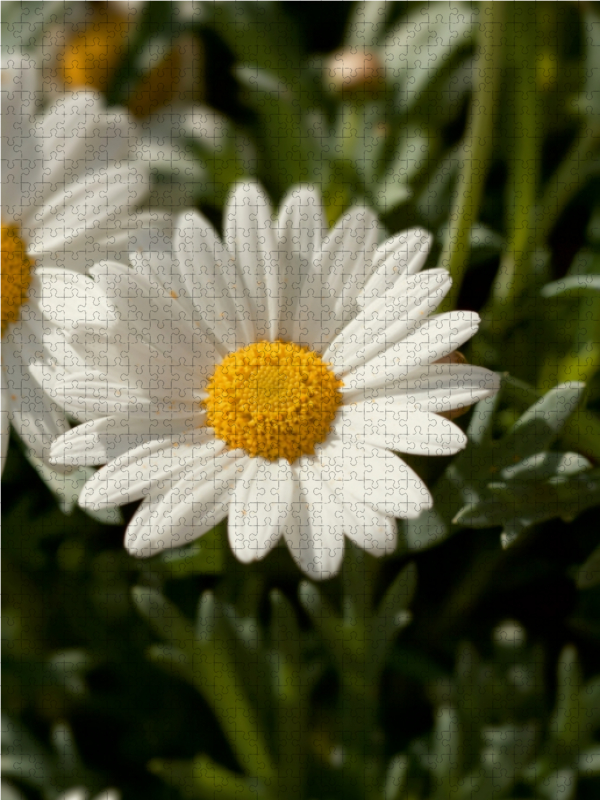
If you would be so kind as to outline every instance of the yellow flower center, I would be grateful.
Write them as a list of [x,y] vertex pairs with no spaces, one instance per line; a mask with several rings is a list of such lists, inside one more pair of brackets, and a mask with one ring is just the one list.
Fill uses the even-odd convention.
[[72,36],[58,58],[59,72],[67,88],[74,89],[81,87],[105,92],[111,78],[127,48],[129,25],[127,18],[113,11],[108,3],[104,4],[97,3],[92,6],[92,14],[81,30]]
[[292,343],[278,341],[251,344],[228,355],[216,369],[208,385],[208,397],[204,402],[208,413],[207,424],[215,429],[216,436],[226,442],[231,449],[242,448],[252,457],[260,456],[271,461],[283,458],[292,463],[302,456],[313,454],[315,445],[323,441],[327,436],[342,400],[339,389],[343,384],[316,352]]
[[1,335],[3,336],[8,325],[18,321],[21,307],[26,301],[31,278],[31,272],[34,262],[28,257],[25,246],[19,235],[19,228],[14,225],[1,225],[1,286],[2,298],[1,321]]

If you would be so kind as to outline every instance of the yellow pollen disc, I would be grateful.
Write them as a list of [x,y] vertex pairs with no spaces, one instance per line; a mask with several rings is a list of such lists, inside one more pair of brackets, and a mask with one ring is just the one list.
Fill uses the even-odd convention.
[[271,461],[283,458],[292,463],[302,456],[313,454],[315,445],[323,441],[327,436],[342,400],[339,390],[343,384],[316,352],[292,343],[277,341],[256,343],[240,349],[226,357],[215,370],[207,389],[208,397],[204,402],[207,412],[207,424],[215,429],[216,436],[227,443],[231,449],[242,448],[252,457],[260,456]]
[[113,11],[108,3],[99,3],[92,5],[92,14],[80,31],[70,37],[64,49],[58,56],[59,71],[65,84],[71,89],[84,88],[95,89],[105,93],[112,76],[126,52],[129,27],[127,18]]
[[1,321],[1,333],[3,337],[8,324],[18,321],[21,307],[26,301],[31,278],[31,272],[34,262],[28,257],[25,246],[19,235],[19,227],[12,225],[1,225],[1,286],[2,298]]

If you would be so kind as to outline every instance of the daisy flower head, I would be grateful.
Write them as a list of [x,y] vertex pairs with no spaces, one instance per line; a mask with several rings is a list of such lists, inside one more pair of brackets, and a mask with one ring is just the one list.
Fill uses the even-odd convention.
[[40,70],[30,57],[13,55],[2,62],[2,195],[1,218],[2,282],[2,384],[3,406],[2,424],[3,458],[7,449],[9,421],[23,440],[34,462],[44,463],[52,440],[68,428],[64,413],[47,397],[28,369],[30,363],[50,356],[43,346],[44,316],[39,300],[41,281],[47,272],[70,270],[82,273],[102,257],[122,257],[139,238],[135,233],[148,224],[145,215],[136,217],[130,213],[149,191],[147,174],[129,159],[137,140],[131,119],[123,111],[106,111],[97,95],[86,91],[59,98],[46,112],[41,111]]
[[[422,270],[431,240],[422,230],[412,230],[385,240],[376,216],[366,208],[353,208],[329,231],[318,193],[311,186],[293,188],[274,217],[266,194],[254,183],[237,185],[227,204],[223,241],[200,214],[186,211],[175,220],[172,252],[132,254],[129,265],[105,262],[94,267],[93,278],[72,280],[67,291],[83,305],[102,309],[105,316],[70,336],[71,357],[63,369],[39,369],[40,378],[58,401],[85,422],[56,441],[51,454],[60,464],[106,464],[86,483],[79,502],[88,508],[143,499],[126,532],[126,547],[132,555],[147,556],[195,540],[227,516],[229,542],[237,558],[245,563],[262,558],[283,536],[297,564],[313,578],[327,578],[339,571],[346,536],[376,556],[393,551],[396,541],[395,517],[411,519],[433,504],[428,488],[396,453],[452,455],[466,445],[465,433],[440,413],[472,404],[498,390],[498,377],[486,369],[458,363],[436,363],[469,339],[479,326],[477,314],[462,311],[432,315],[451,284],[446,270]],[[67,287],[47,286],[50,305]]]

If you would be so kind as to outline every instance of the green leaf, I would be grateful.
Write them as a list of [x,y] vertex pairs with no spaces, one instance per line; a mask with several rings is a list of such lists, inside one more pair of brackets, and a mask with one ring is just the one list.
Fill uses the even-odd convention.
[[408,18],[398,25],[387,35],[382,49],[389,76],[397,87],[403,110],[408,111],[414,107],[428,88],[434,76],[443,70],[448,70],[460,55],[461,49],[472,45],[475,33],[477,11],[464,2],[450,5],[438,5],[433,15],[428,5],[411,8]]
[[309,696],[310,684],[301,660],[300,641],[301,634],[294,609],[281,592],[274,590],[270,593],[271,607],[271,617],[270,634],[272,651],[271,658],[272,683],[276,700],[275,740],[278,744],[279,755],[278,793],[287,798],[300,800],[303,796],[306,742],[308,727]]
[[600,544],[578,570],[576,577],[576,582],[579,589],[587,589],[600,584]]
[[369,2],[357,2],[353,6],[347,26],[347,34],[344,42],[351,47],[359,47],[372,48],[376,47],[384,32],[387,18],[390,12],[390,4],[385,0],[373,0]]
[[377,610],[373,622],[370,624],[375,626],[376,632],[375,642],[376,646],[372,659],[377,663],[382,662],[386,652],[394,637],[410,620],[410,615],[407,609],[413,598],[417,582],[417,572],[415,563],[410,563],[406,568],[400,571],[388,589]]
[[557,702],[550,725],[551,736],[561,749],[574,754],[578,751],[582,732],[581,727],[583,720],[583,710],[581,702],[582,678],[576,650],[571,646],[567,646],[562,652],[559,659],[557,674]]
[[570,522],[583,511],[600,503],[600,469],[592,469],[569,478],[556,477],[546,482],[515,482],[490,484],[487,491],[488,497],[476,503],[465,506],[455,517],[454,523],[476,528],[482,528],[503,525],[508,519],[527,520],[529,525],[557,517]]
[[218,525],[188,547],[184,548],[179,548],[164,552],[160,557],[160,562],[164,568],[172,577],[179,578],[199,574],[221,574],[225,567],[225,545]]
[[216,797],[225,800],[255,800],[259,797],[269,797],[257,779],[249,779],[239,775],[217,764],[204,754],[190,761],[154,759],[148,765],[149,770],[179,790],[185,798],[204,800],[211,800]]
[[577,276],[564,278],[546,285],[542,290],[542,296],[549,298],[566,296],[575,297],[585,296],[586,294],[600,291],[600,275],[579,275]]
[[568,419],[576,410],[586,386],[579,382],[570,382],[556,386],[552,389],[525,412],[497,446],[494,459],[497,466],[509,466],[541,452],[549,447],[559,435]]

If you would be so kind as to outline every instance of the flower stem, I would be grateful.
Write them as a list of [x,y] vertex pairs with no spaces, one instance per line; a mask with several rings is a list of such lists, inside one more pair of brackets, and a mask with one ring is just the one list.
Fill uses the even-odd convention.
[[458,177],[453,205],[445,241],[439,264],[450,271],[453,281],[451,289],[439,310],[446,311],[455,307],[461,285],[467,266],[470,247],[470,234],[477,217],[491,152],[495,110],[497,106],[500,80],[500,74],[503,58],[502,34],[505,6],[503,2],[480,2],[479,47],[475,69],[476,83],[471,106],[467,133],[465,137],[467,156],[463,161]]
[[537,229],[537,245],[544,245],[548,236],[564,207],[589,178],[590,174],[590,168],[594,168],[600,147],[600,123],[589,118],[584,123],[578,136],[559,168],[549,181],[541,201],[540,223]]
[[515,79],[508,81],[508,89],[512,98],[513,117],[509,179],[506,194],[506,218],[507,242],[493,288],[493,318],[505,318],[504,309],[511,309],[528,284],[531,274],[531,253],[535,245],[539,211],[536,207],[541,148],[541,129],[542,115],[540,107],[541,94],[536,87],[536,45],[538,33],[535,18],[536,10],[533,5],[523,4],[518,7],[516,18],[511,26],[512,38],[509,49],[508,76]]

